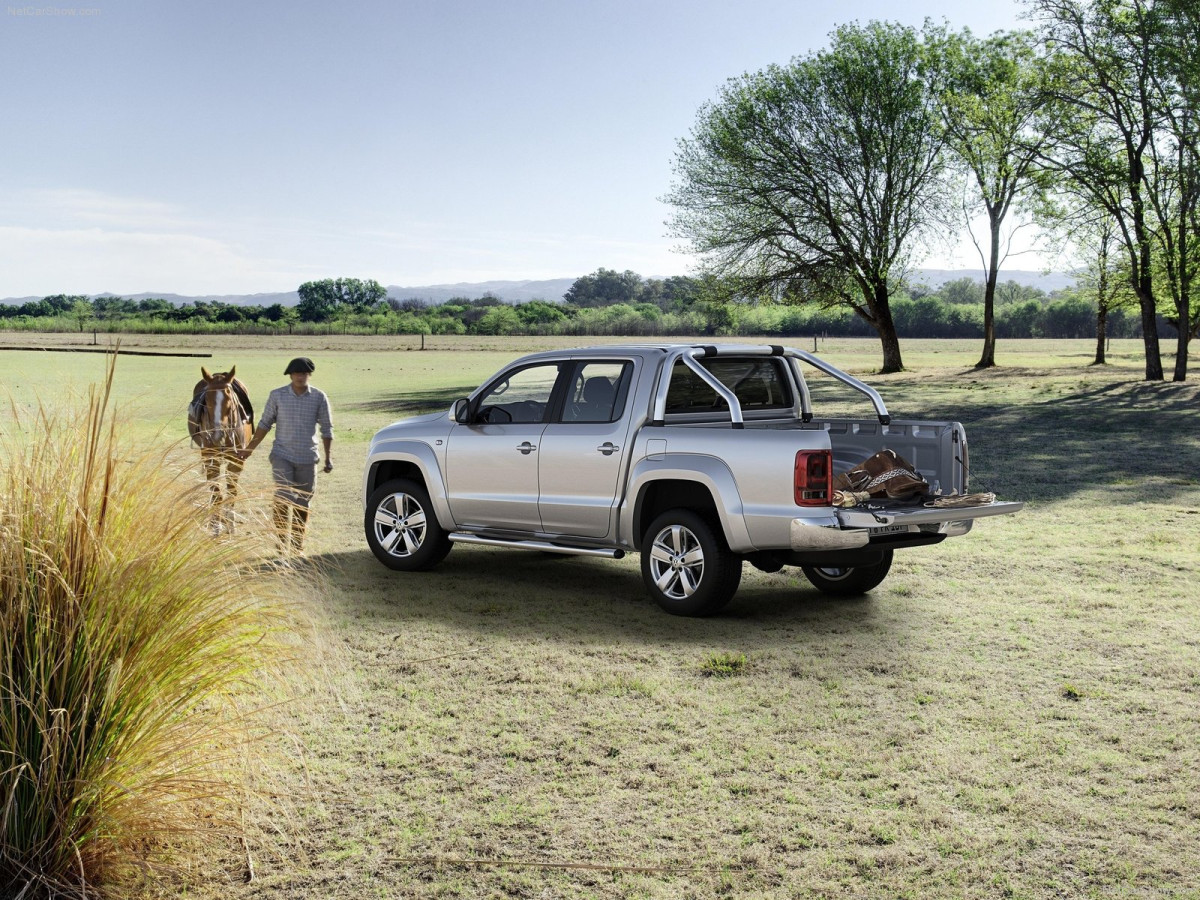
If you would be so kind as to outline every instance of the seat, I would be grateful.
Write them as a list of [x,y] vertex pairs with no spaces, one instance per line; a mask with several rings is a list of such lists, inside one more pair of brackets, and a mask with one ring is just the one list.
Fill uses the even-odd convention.
[[611,382],[605,376],[594,376],[585,382],[582,394],[582,403],[579,409],[578,421],[610,421],[612,417],[615,398],[615,390]]

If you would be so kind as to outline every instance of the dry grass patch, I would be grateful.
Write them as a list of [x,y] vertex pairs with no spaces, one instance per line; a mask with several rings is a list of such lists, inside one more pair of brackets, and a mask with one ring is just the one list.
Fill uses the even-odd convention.
[[43,407],[29,420],[17,415],[4,435],[0,479],[0,886],[0,894],[24,897],[123,895],[157,866],[213,853],[199,839],[227,841],[240,832],[245,807],[253,804],[247,790],[248,754],[263,725],[253,712],[265,702],[264,685],[286,670],[293,675],[306,619],[299,602],[308,590],[298,578],[287,585],[264,571],[262,534],[248,522],[236,539],[216,540],[206,530],[209,512],[198,502],[194,481],[181,473],[162,449],[140,450],[121,440],[120,422],[109,407],[112,367],[105,383],[92,391],[87,406],[53,415]]

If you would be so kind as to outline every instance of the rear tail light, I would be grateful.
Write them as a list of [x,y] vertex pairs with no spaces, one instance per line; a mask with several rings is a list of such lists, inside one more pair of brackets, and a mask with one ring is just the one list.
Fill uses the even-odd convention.
[[825,506],[830,504],[832,485],[832,458],[830,450],[805,450],[797,453],[795,458],[794,481],[794,495],[795,503],[800,506]]

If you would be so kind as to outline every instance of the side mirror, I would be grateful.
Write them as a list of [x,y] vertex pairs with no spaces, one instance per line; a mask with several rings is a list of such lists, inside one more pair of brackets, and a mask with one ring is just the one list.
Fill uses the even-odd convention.
[[461,424],[470,424],[470,401],[466,398],[461,398],[456,400],[453,409],[453,413],[456,423]]

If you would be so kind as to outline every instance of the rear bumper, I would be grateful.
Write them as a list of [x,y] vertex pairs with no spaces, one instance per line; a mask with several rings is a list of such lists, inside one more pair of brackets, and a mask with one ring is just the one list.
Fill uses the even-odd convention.
[[865,529],[849,530],[843,527],[836,517],[815,519],[793,519],[790,528],[790,547],[792,551],[830,551],[856,549],[866,546],[869,540],[869,532]]

